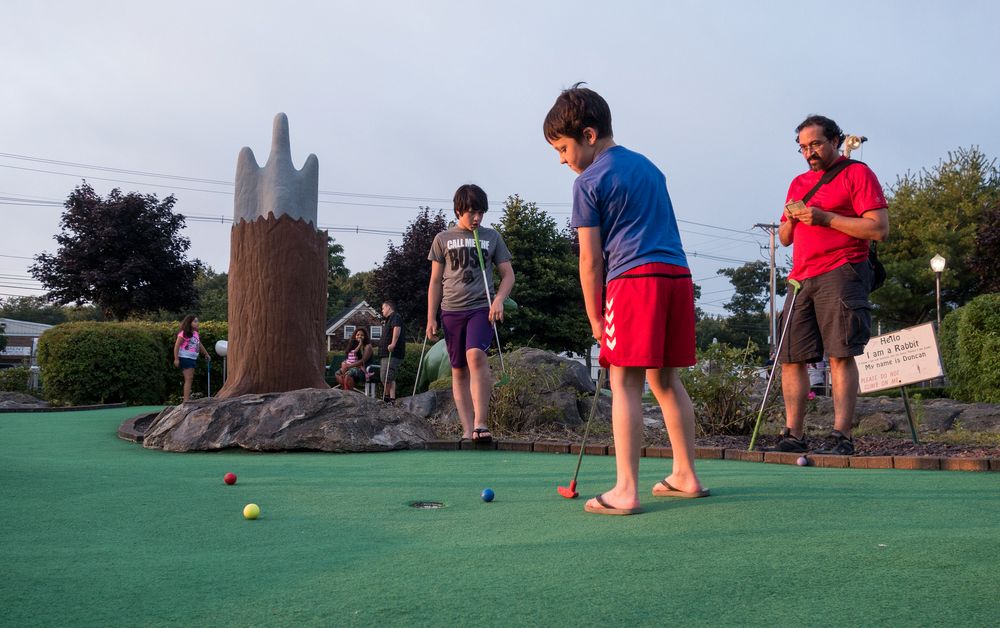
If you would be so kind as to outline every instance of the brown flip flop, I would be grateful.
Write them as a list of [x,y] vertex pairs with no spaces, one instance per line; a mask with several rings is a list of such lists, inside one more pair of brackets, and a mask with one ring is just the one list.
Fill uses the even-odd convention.
[[660,497],[695,498],[701,498],[710,496],[710,491],[706,489],[694,492],[687,492],[679,490],[674,487],[667,482],[667,477],[653,485],[652,495]]
[[603,495],[597,495],[595,498],[599,506],[595,507],[587,503],[585,506],[585,511],[595,514],[610,515],[619,515],[623,516],[628,515],[638,514],[642,512],[642,508],[632,508],[630,509],[616,508],[606,503],[603,498]]

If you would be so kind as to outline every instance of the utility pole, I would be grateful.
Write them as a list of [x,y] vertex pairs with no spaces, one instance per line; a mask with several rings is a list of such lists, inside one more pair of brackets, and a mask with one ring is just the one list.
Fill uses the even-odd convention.
[[769,236],[770,281],[770,304],[769,327],[769,355],[775,358],[776,346],[776,318],[775,314],[776,304],[776,266],[775,262],[776,244],[776,235],[779,225],[777,224],[758,223],[753,226],[762,229],[768,232]]

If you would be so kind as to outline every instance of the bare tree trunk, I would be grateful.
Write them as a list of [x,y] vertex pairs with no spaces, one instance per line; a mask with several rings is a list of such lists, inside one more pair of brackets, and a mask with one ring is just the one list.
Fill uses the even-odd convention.
[[315,230],[309,223],[283,215],[277,219],[271,214],[266,218],[259,218],[250,222],[240,221],[232,228],[229,285],[229,316],[228,380],[217,397],[228,398],[250,393],[282,392],[306,388],[328,388],[324,378],[326,355],[324,338],[327,283],[327,238],[325,232]]

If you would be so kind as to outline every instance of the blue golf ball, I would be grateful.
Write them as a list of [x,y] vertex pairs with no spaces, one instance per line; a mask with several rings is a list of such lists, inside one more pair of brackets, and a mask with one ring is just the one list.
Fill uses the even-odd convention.
[[490,502],[494,500],[495,494],[493,490],[489,488],[485,488],[481,493],[481,497],[484,502]]
[[797,464],[800,466],[807,466],[809,465],[809,461],[807,457],[805,456],[800,456],[797,460]]

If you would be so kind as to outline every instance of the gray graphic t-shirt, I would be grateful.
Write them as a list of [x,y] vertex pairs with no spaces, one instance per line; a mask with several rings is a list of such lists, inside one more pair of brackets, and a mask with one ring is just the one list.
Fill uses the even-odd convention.
[[[488,307],[473,232],[456,226],[438,234],[435,238],[428,256],[429,260],[442,263],[444,267],[443,278],[443,294],[441,309],[448,311],[460,311]],[[493,272],[494,266],[511,260],[511,255],[498,231],[481,226],[478,231],[491,296],[495,296],[493,280]]]

